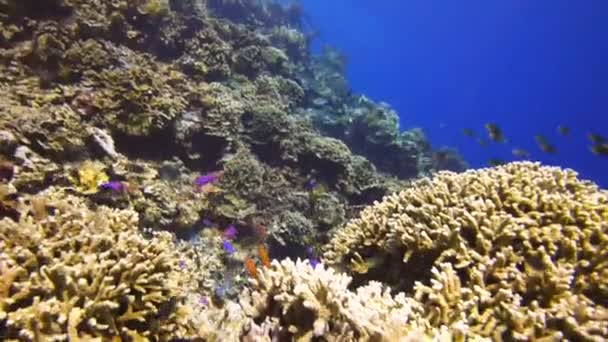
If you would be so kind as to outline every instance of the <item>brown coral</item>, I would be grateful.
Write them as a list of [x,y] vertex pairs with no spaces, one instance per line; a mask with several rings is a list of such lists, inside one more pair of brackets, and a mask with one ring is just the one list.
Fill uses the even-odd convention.
[[[177,271],[171,236],[166,233],[158,234],[148,240],[137,233],[137,214],[132,211],[120,211],[102,207],[90,212],[80,199],[55,192],[48,195],[46,201],[36,197],[31,211],[23,212],[19,222],[6,218],[0,221],[0,246],[2,261],[0,289],[0,325],[5,326],[3,338],[16,338],[26,340],[49,340],[53,339],[88,340],[98,337],[109,338],[113,337],[132,338],[142,337],[155,338],[183,335],[188,331],[184,320],[187,310],[180,304],[182,275]],[[40,215],[42,208],[53,214]]]
[[533,338],[566,338],[570,340],[601,340],[608,337],[608,297],[606,259],[608,252],[608,194],[591,183],[578,180],[575,172],[522,161],[491,169],[470,171],[460,174],[448,172],[439,173],[435,178],[418,181],[410,188],[362,211],[361,218],[352,221],[334,236],[324,255],[326,263],[348,265],[358,255],[368,260],[380,255],[383,260],[372,262],[370,271],[358,280],[379,279],[394,285],[397,289],[409,291],[424,305],[426,318],[435,326],[469,325],[471,331],[497,339],[522,340]]

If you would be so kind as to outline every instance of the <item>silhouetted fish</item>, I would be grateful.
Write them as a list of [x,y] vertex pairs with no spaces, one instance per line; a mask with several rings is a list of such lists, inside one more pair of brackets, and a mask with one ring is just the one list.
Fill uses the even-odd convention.
[[513,148],[512,150],[512,154],[516,157],[523,158],[529,158],[530,156],[530,154],[525,150],[517,148]]
[[564,125],[558,125],[557,127],[557,131],[560,135],[564,136],[568,136],[570,133],[570,128]]
[[488,141],[482,138],[478,138],[480,139],[477,139],[477,142],[480,146],[485,147],[488,145]]
[[472,129],[468,128],[464,128],[462,131],[462,132],[465,136],[473,138],[474,137],[476,137],[476,134]]
[[484,125],[488,133],[489,138],[494,141],[500,143],[505,143],[506,141],[501,129],[499,128],[497,124],[493,123],[488,123]]
[[491,166],[497,166],[505,164],[506,162],[503,160],[495,158],[492,158],[488,160],[488,164]]
[[542,151],[546,153],[553,154],[557,152],[557,150],[555,146],[549,142],[547,138],[541,135],[536,135],[535,138],[537,144]]
[[594,153],[596,155],[604,156],[608,157],[608,143],[599,143],[601,144],[596,144],[591,146],[590,148],[593,154]]
[[602,136],[598,134],[592,133],[591,132],[587,134],[588,139],[594,144],[602,144],[606,142],[606,139]]

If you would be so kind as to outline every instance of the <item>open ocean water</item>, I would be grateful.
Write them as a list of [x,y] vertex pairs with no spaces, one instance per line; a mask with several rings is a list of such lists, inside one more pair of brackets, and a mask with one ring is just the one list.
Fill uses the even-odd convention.
[[[591,179],[604,187],[608,185],[608,157],[591,153],[588,132],[608,136],[608,22],[608,1],[462,1],[390,0],[378,1],[356,0],[336,0],[330,1],[304,0],[304,5],[319,33],[316,48],[329,44],[341,50],[348,58],[348,77],[354,91],[364,93],[375,100],[388,102],[400,115],[401,128],[422,127],[434,146],[447,145],[457,148],[472,167],[487,166],[490,159],[507,161],[521,159],[511,154],[514,147],[530,153],[530,159],[577,170],[581,177]],[[508,143],[482,146],[462,133],[463,128],[470,128],[482,137],[485,123],[496,123],[503,131]],[[534,136],[542,134],[557,149],[555,154],[544,153],[538,146]],[[557,133],[557,125],[565,125],[572,131],[568,137]]]

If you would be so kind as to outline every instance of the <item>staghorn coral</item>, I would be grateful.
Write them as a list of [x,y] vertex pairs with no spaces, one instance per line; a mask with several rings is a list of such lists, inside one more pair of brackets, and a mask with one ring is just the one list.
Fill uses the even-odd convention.
[[83,340],[121,338],[163,338],[185,336],[190,330],[185,319],[189,311],[181,303],[180,285],[185,277],[177,271],[172,239],[168,233],[157,233],[150,239],[143,238],[136,230],[138,218],[135,212],[128,210],[120,211],[101,206],[95,211],[89,210],[81,199],[51,189],[35,198],[29,198],[30,205],[26,206],[18,222],[5,218],[0,223],[0,245],[3,266],[0,270],[0,325],[4,327],[4,338],[28,340]]
[[578,180],[575,172],[521,161],[490,169],[468,171],[460,174],[441,172],[432,179],[426,179],[413,183],[411,188],[390,196],[363,211],[360,218],[354,220],[338,231],[325,250],[324,259],[327,263],[345,266],[359,264],[373,257],[383,259],[367,263],[370,268],[366,274],[358,277],[357,282],[372,279],[382,280],[400,290],[408,291],[424,306],[426,319],[434,326],[468,326],[470,331],[498,340],[524,340],[541,338],[577,340],[602,340],[608,338],[608,295],[606,263],[608,248],[608,194],[591,183]]
[[360,288],[355,293],[347,288],[352,278],[319,264],[314,268],[307,262],[286,259],[281,262],[273,261],[270,268],[264,268],[256,279],[251,279],[252,287],[241,294],[240,303],[250,322],[244,326],[244,335],[250,337],[255,336],[261,339],[260,332],[266,330],[265,338],[273,337],[282,340],[292,340],[305,341],[321,337],[325,340],[352,341],[380,341],[437,340],[450,340],[450,333],[439,329],[429,329],[421,317],[422,309],[419,303],[403,295],[391,296],[389,289],[376,282]]

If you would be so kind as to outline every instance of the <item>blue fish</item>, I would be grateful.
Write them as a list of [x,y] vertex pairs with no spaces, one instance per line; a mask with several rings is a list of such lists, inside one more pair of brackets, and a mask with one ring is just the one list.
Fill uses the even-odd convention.
[[232,245],[230,241],[225,239],[224,241],[223,239],[223,247],[226,252],[230,255],[234,254],[235,252],[234,246]]

